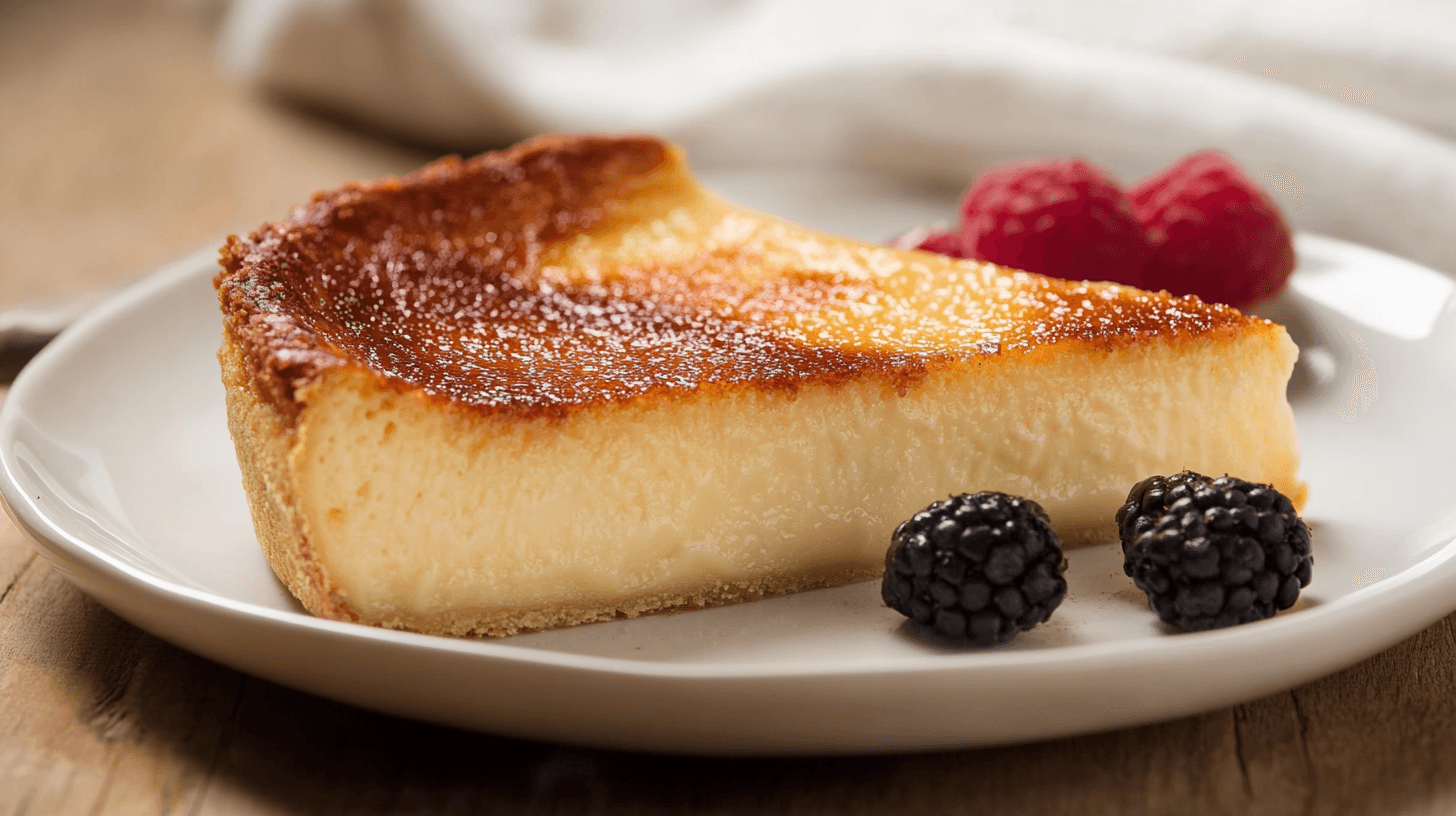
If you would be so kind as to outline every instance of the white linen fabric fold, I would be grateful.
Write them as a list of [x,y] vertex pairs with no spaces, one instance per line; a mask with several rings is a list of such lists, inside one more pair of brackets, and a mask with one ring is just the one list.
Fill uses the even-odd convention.
[[655,131],[686,145],[696,164],[819,164],[884,169],[960,186],[989,163],[1020,157],[1078,155],[1098,162],[1129,183],[1198,148],[1220,147],[1271,189],[1295,226],[1392,251],[1450,273],[1456,272],[1456,39],[1456,3],[1440,0],[1374,2],[1233,0],[1188,4],[1130,0],[1094,4],[1063,0],[909,0],[897,3],[749,0],[550,0],[483,3],[460,0],[236,0],[229,8],[218,44],[224,66],[251,83],[417,140],[467,150],[497,146],[538,131]]

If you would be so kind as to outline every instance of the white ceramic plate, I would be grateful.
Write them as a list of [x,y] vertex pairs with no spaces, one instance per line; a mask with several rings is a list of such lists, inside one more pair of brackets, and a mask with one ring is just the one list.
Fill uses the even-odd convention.
[[[1288,325],[1304,351],[1291,387],[1312,495],[1306,517],[1314,531],[1315,578],[1297,606],[1275,618],[1225,631],[1180,635],[1162,628],[1122,571],[1115,543],[1070,552],[1069,597],[1049,622],[1011,644],[987,650],[953,650],[918,640],[879,600],[873,582],[730,607],[481,642],[423,636],[313,619],[275,581],[254,540],[228,433],[215,361],[221,322],[211,285],[213,250],[186,258],[124,292],[79,322],[43,352],[15,383],[0,415],[0,496],[54,567],[117,613],[165,639],[246,672],[364,707],[460,727],[555,741],[645,750],[767,754],[877,752],[969,746],[1043,738],[1155,721],[1236,703],[1311,680],[1376,653],[1456,609],[1456,425],[1456,327],[1450,278],[1387,255],[1327,238],[1300,237],[1300,274],[1270,314]],[[873,239],[954,212],[945,198],[867,177],[801,178],[751,171],[715,176],[717,186],[741,200],[817,225]]]

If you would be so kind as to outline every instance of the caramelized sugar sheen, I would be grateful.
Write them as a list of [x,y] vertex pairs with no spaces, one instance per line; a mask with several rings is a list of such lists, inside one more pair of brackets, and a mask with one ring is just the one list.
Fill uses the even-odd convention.
[[360,365],[394,385],[490,413],[563,417],[576,408],[737,387],[795,391],[807,384],[878,378],[902,393],[943,363],[977,358],[992,363],[1003,355],[1039,358],[1067,344],[1104,349],[1267,328],[1229,308],[1108,284],[1060,281],[980,264],[850,242],[735,207],[705,190],[688,174],[680,153],[654,139],[557,138],[535,140],[502,154],[439,162],[411,176],[324,194],[292,216],[225,246],[219,284],[231,330],[250,348],[260,384],[278,408],[292,413],[294,392],[334,365]]

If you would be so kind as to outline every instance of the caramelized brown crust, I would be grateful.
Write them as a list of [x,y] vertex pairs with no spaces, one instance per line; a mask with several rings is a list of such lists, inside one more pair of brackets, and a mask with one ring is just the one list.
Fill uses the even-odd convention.
[[[676,150],[653,138],[546,137],[466,161],[445,158],[409,176],[322,194],[288,218],[226,243],[217,282],[230,335],[238,342],[258,392],[285,417],[297,413],[295,395],[333,365],[362,366],[390,385],[485,411],[558,418],[574,408],[728,387],[783,389],[874,376],[901,391],[943,363],[1004,354],[1042,355],[1069,344],[1107,349],[1132,343],[1243,332],[1260,323],[1229,308],[1109,285],[1053,280],[978,264],[956,264],[965,295],[936,303],[917,290],[917,269],[944,284],[948,259],[841,242],[820,244],[805,230],[780,234],[773,218],[753,222],[749,239],[702,244],[663,261],[610,251],[585,270],[561,270],[553,260],[582,236],[610,236],[619,224],[671,224],[675,206],[696,207],[712,197],[695,186]],[[899,264],[891,276],[874,271]]]

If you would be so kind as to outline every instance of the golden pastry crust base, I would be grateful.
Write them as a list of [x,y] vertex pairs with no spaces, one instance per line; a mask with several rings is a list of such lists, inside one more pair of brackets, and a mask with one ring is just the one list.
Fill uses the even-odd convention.
[[238,461],[255,531],[266,557],[280,579],[312,614],[344,620],[357,620],[330,583],[321,564],[312,556],[306,524],[298,507],[289,464],[295,434],[294,423],[258,396],[253,386],[253,376],[235,339],[227,331],[218,355],[225,389],[229,428],[238,453]]
[[502,636],[567,627],[575,625],[733,604],[808,590],[835,587],[878,577],[878,569],[842,568],[788,576],[779,576],[725,584],[706,584],[681,590],[640,596],[628,596],[609,603],[573,605],[563,604],[532,608],[502,609],[466,607],[435,614],[405,612],[371,619],[356,618],[362,622],[393,629],[463,637]]

